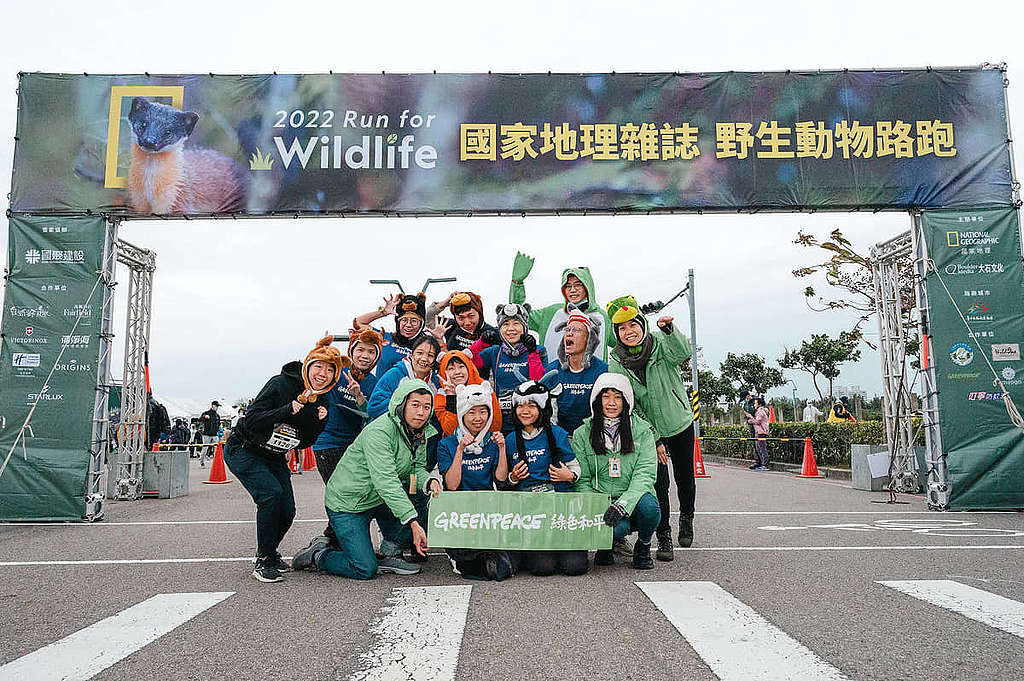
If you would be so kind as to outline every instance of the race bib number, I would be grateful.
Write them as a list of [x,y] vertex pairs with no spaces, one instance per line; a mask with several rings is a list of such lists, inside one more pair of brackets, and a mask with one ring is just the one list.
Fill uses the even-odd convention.
[[504,412],[510,412],[513,406],[513,391],[501,391],[498,395],[498,401],[500,409]]
[[279,453],[285,453],[299,446],[300,440],[297,436],[297,431],[290,425],[281,423],[275,426],[270,436],[264,446],[267,449]]

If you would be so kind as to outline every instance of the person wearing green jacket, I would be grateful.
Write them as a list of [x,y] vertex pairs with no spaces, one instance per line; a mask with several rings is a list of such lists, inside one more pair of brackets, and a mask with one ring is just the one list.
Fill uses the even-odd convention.
[[674,557],[669,519],[670,515],[668,467],[668,458],[672,459],[672,472],[676,483],[680,514],[678,541],[682,547],[692,546],[695,499],[693,414],[679,368],[691,355],[691,347],[687,338],[673,326],[673,317],[664,316],[657,320],[657,332],[651,332],[634,296],[623,296],[612,301],[607,308],[617,341],[609,360],[609,371],[626,375],[633,389],[638,413],[654,427],[658,442],[658,471],[655,486],[661,511],[661,520],[657,530],[658,546],[656,558],[670,562]]
[[[564,270],[561,277],[562,302],[543,307],[532,309],[529,316],[529,329],[537,332],[539,337],[538,344],[552,351],[562,346],[562,339],[569,316],[575,312],[600,314],[601,326],[593,332],[604,340],[594,354],[607,362],[608,350],[615,342],[608,316],[597,301],[593,279],[588,267],[572,267]],[[525,280],[534,266],[534,258],[518,251],[513,266],[512,280],[509,293],[509,302],[519,304],[526,303]]]
[[[320,570],[333,574],[364,580],[373,578],[377,573],[412,574],[419,572],[419,566],[401,559],[401,549],[411,543],[416,552],[424,557],[427,547],[426,533],[419,521],[425,509],[417,508],[412,499],[426,499],[418,491],[436,496],[441,488],[440,479],[428,476],[426,468],[426,441],[437,433],[429,422],[432,412],[433,396],[425,381],[410,378],[400,383],[391,397],[388,411],[367,425],[347,450],[327,484],[324,503],[340,549],[329,549],[325,537],[302,550],[293,558],[293,570]],[[380,558],[375,555],[368,529],[372,520],[376,520],[383,537],[379,550]]]
[[[622,374],[604,373],[596,379],[591,395],[592,415],[573,433],[572,446],[577,455],[581,471],[574,491],[609,494],[612,502],[604,515],[604,522],[613,528],[614,541],[620,541],[635,530],[638,536],[632,551],[632,564],[635,569],[651,569],[654,565],[650,555],[652,539],[661,518],[661,513],[654,489],[658,466],[655,441],[651,426],[634,412],[634,394],[628,378]],[[613,549],[597,550],[594,565],[612,565],[614,561]]]

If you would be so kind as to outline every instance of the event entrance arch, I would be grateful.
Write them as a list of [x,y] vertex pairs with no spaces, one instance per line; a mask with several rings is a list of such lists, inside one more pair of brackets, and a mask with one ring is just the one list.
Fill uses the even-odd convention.
[[[906,403],[905,314],[892,304],[896,258],[911,256],[917,266],[926,407],[924,417],[933,476],[932,505],[938,508],[1024,507],[1024,432],[1011,418],[1024,387],[1019,345],[1024,327],[1024,287],[1004,64],[968,68],[754,73],[556,74],[81,75],[21,73],[10,217],[9,261],[0,368],[0,455],[0,519],[76,519],[98,515],[97,463],[108,439],[105,391],[111,330],[112,264],[119,258],[132,268],[124,421],[142,426],[145,398],[138,393],[148,323],[153,256],[115,239],[120,220],[278,216],[381,216],[621,214],[788,211],[906,211],[914,217],[910,235],[879,246],[874,264],[882,344],[886,431],[903,467],[912,459],[913,425]],[[131,458],[119,472],[119,495],[132,496]]]

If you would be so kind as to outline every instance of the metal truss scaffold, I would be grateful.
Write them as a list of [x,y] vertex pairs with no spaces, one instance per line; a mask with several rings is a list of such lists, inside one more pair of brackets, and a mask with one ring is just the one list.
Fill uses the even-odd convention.
[[153,276],[155,269],[155,253],[119,239],[117,245],[117,261],[129,267],[129,278],[121,415],[117,436],[116,467],[111,466],[116,473],[113,497],[118,500],[141,499],[143,459],[146,447],[148,419],[148,399],[146,373],[150,336]]
[[910,310],[905,310],[901,296],[901,263],[905,270],[913,252],[912,236],[909,231],[875,245],[871,250],[871,257],[876,309],[879,328],[879,352],[881,360],[883,396],[882,410],[887,442],[890,452],[890,490],[916,494],[920,488],[917,472],[911,398],[912,380],[907,375],[907,360],[906,351],[908,336],[906,325]]

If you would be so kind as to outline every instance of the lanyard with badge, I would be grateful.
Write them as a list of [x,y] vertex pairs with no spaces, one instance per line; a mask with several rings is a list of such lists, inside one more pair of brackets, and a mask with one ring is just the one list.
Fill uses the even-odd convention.
[[617,478],[621,477],[621,460],[619,456],[614,456],[608,458],[608,474],[610,478]]

